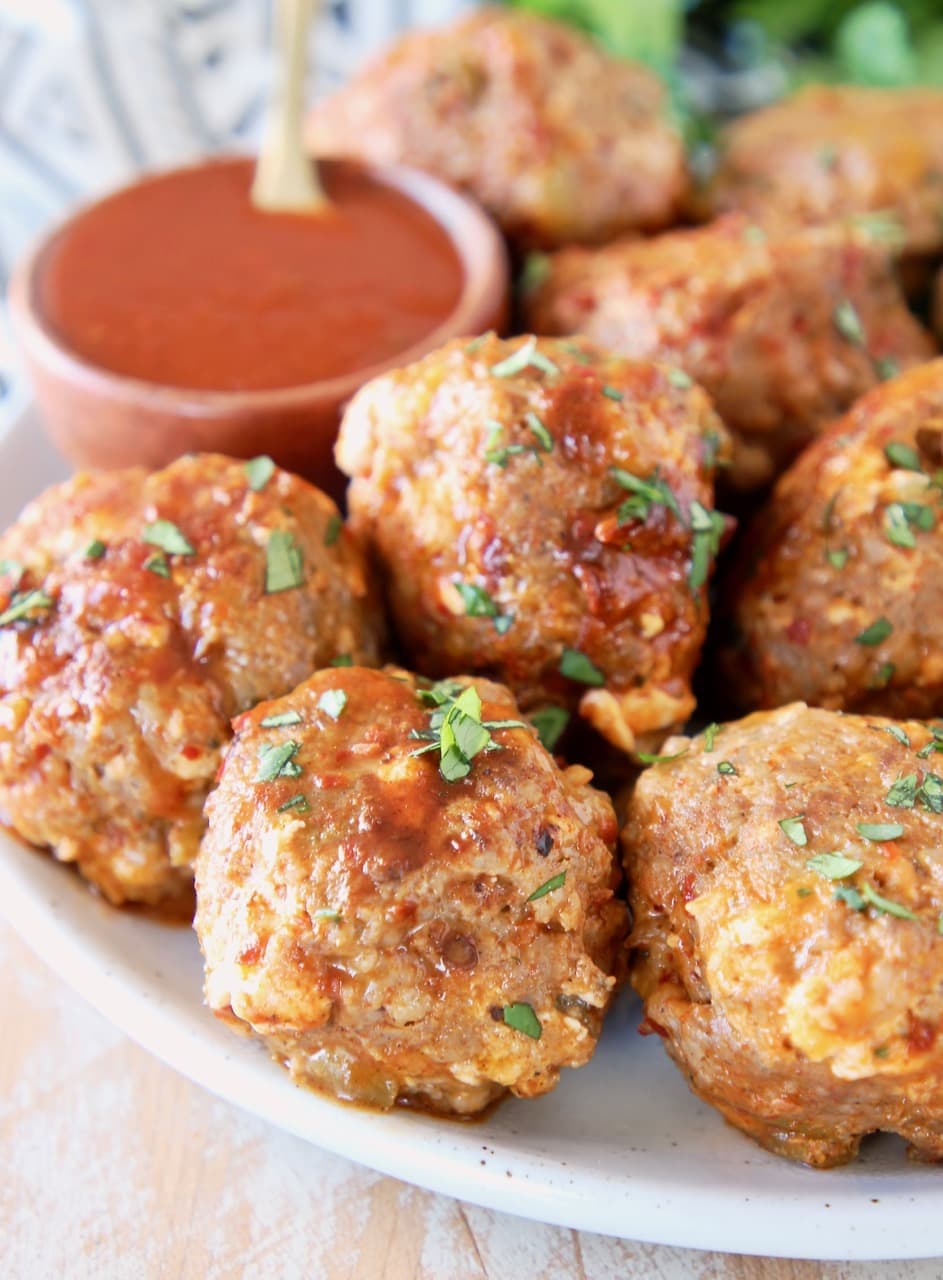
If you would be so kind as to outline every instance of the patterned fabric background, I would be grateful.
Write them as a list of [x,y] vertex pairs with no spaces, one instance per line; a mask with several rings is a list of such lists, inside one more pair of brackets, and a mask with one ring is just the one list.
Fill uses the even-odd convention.
[[[270,7],[266,0],[0,0],[0,292],[5,287],[11,264],[40,230],[75,202],[120,183],[144,168],[164,167],[209,151],[251,148],[258,134],[269,73]],[[325,92],[344,79],[361,60],[407,26],[441,22],[469,5],[469,0],[325,0],[312,38],[317,89]],[[0,429],[21,398],[8,335],[0,317]]]

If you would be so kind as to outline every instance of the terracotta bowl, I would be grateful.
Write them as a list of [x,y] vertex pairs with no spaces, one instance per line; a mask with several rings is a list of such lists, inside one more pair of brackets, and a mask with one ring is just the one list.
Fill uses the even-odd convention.
[[[78,356],[50,330],[38,304],[36,283],[51,245],[69,232],[69,220],[53,231],[14,269],[9,296],[11,317],[46,429],[61,452],[77,466],[108,469],[137,465],[158,468],[187,452],[214,451],[245,458],[268,452],[281,466],[312,479],[339,499],[347,482],[333,464],[333,447],[342,407],[361,385],[383,371],[410,363],[452,338],[506,325],[509,296],[509,273],[505,246],[493,222],[475,203],[428,175],[404,167],[361,165],[371,177],[406,194],[433,216],[450,237],[464,266],[464,286],[453,312],[420,342],[381,363],[339,377],[287,388],[245,391],[205,391],[162,385],[111,372]],[[354,161],[324,160],[324,167],[351,166]]]

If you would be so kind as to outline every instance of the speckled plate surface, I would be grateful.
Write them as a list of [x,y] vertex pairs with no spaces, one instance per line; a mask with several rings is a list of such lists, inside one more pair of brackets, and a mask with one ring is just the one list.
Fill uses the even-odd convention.
[[[483,1122],[467,1125],[403,1113],[375,1115],[297,1089],[256,1044],[239,1038],[212,1018],[202,1006],[200,956],[192,933],[115,911],[92,896],[70,870],[0,834],[0,906],[16,929],[66,982],[141,1045],[204,1087],[304,1139],[389,1174],[462,1199],[544,1221],[640,1240],[723,1251],[824,1259],[913,1258],[943,1256],[943,1169],[907,1162],[902,1143],[888,1137],[869,1141],[858,1163],[836,1172],[813,1172],[766,1155],[693,1097],[655,1039],[636,1035],[637,1007],[625,996],[613,1011],[596,1057],[588,1068],[567,1074],[557,1091],[534,1102],[508,1101]],[[0,438],[0,527],[5,526],[29,497],[65,474],[27,411]]]

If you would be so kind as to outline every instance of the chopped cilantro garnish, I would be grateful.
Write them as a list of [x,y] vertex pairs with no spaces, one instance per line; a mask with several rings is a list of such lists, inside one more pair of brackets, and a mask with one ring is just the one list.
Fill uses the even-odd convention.
[[439,753],[439,772],[446,781],[453,782],[468,776],[474,758],[483,751],[497,749],[499,745],[492,740],[492,730],[528,727],[523,722],[514,720],[500,721],[482,721],[480,696],[472,684],[463,689],[454,681],[440,681],[429,688],[416,690],[420,700],[432,703],[434,708],[430,714],[430,730],[422,733],[413,730],[412,737],[425,740],[426,744],[410,754],[419,756],[435,750]]
[[720,539],[724,529],[724,519],[718,512],[708,510],[699,502],[695,500],[690,503],[690,517],[693,534],[691,562],[688,579],[692,591],[700,590],[708,578],[712,561],[719,551]]
[[560,373],[558,366],[537,349],[537,338],[532,336],[507,358],[490,367],[490,372],[494,377],[507,378],[515,376],[530,367],[536,368],[542,372],[552,374]]
[[893,626],[887,618],[882,616],[855,637],[855,642],[864,646],[873,647],[880,644],[890,636],[893,630]]
[[335,909],[329,908],[319,908],[310,913],[311,920],[322,920],[330,922],[339,922],[343,919],[341,913]]
[[532,1006],[528,1003],[514,1003],[509,1005],[505,1005],[502,1010],[503,1020],[506,1025],[536,1040],[540,1039],[542,1032],[542,1026]]
[[291,532],[280,529],[273,529],[270,534],[266,549],[265,594],[274,594],[300,587],[304,583],[302,552]]
[[921,805],[929,811],[938,814],[943,813],[943,779],[934,774],[928,774],[925,778],[917,793],[917,798]]
[[863,838],[873,842],[883,842],[897,840],[904,834],[904,827],[898,823],[857,823],[857,831]]
[[559,671],[565,677],[586,685],[597,687],[605,685],[606,679],[602,671],[581,651],[573,648],[565,647],[562,651],[559,662]]
[[163,519],[159,519],[145,526],[142,536],[144,542],[157,548],[170,555],[191,556],[195,555],[195,549],[179,528],[173,522]]
[[725,776],[739,776],[736,767],[730,762],[725,760],[718,763],[717,768],[718,774]]
[[899,469],[921,472],[922,468],[919,455],[916,449],[905,443],[892,441],[884,446],[884,453],[887,460],[892,467]]
[[7,608],[0,615],[0,627],[22,620],[37,621],[32,615],[37,612],[47,611],[52,607],[54,602],[50,596],[40,589],[34,589],[26,592],[17,592],[13,594]]
[[527,453],[532,453],[541,461],[535,448],[519,444],[513,444],[502,446],[498,444],[503,432],[503,425],[492,419],[488,419],[487,424],[490,430],[484,454],[485,461],[505,470],[511,457]]
[[911,773],[897,778],[885,796],[885,803],[891,807],[913,808],[918,792],[918,781],[916,773]]
[[892,680],[896,670],[895,664],[888,662],[884,662],[878,668],[873,678],[869,683],[869,687],[875,689],[884,689]]
[[933,509],[923,504],[910,502],[904,503],[899,502],[890,504],[885,511],[886,518],[885,533],[890,542],[901,547],[912,548],[916,546],[914,528],[927,532],[935,528],[936,518]]
[[84,559],[94,561],[102,558],[106,552],[106,544],[99,539],[95,539],[89,543],[84,552]]
[[636,754],[638,759],[643,764],[651,766],[671,762],[685,756],[688,752],[690,748],[685,748],[678,752],[673,754],[656,754],[640,752]]
[[260,748],[258,770],[255,778],[256,782],[271,781],[280,777],[299,777],[303,769],[295,762],[294,757],[300,749],[301,744],[293,739],[277,744],[265,744]]
[[830,880],[839,880],[847,878],[860,870],[863,864],[860,860],[854,859],[838,853],[822,853],[810,857],[806,862],[807,868]]
[[353,664],[351,654],[340,654],[331,660],[329,665],[333,667],[351,667]]
[[676,367],[668,369],[666,377],[671,385],[679,389],[689,389],[693,384],[693,380],[685,371]]
[[708,753],[713,751],[716,737],[722,730],[722,726],[715,722],[713,722],[704,729],[704,752]]
[[826,551],[826,558],[829,564],[837,570],[843,569],[847,562],[849,557],[849,552],[847,548],[833,548]]
[[343,521],[339,513],[334,512],[329,518],[325,529],[324,540],[325,547],[332,547],[337,543],[343,528]]
[[513,622],[513,616],[500,614],[497,604],[487,591],[476,584],[454,581],[454,585],[465,606],[465,617],[490,618],[499,634],[505,634]]
[[320,696],[316,704],[319,710],[323,711],[335,721],[340,717],[347,703],[348,699],[346,692],[341,689],[332,688],[324,691]]
[[171,575],[170,565],[167,558],[163,552],[156,552],[144,562],[143,568],[165,579],[170,579]]
[[532,251],[526,256],[519,279],[519,286],[521,291],[526,294],[534,291],[549,278],[552,273],[551,261],[547,254],[537,251]]
[[553,438],[546,426],[536,413],[529,411],[525,416],[525,421],[529,429],[537,440],[540,447],[547,453],[552,452],[554,444]]
[[310,811],[311,806],[305,795],[298,793],[277,807],[277,812],[286,812],[295,811],[301,813],[306,813]]
[[883,382],[891,379],[897,376],[900,370],[898,362],[892,357],[886,356],[874,358],[873,363],[875,373],[879,380]]
[[645,520],[653,506],[666,506],[680,521],[681,513],[677,500],[672,490],[656,471],[646,478],[639,477],[621,468],[611,466],[610,473],[621,488],[633,495],[621,503],[617,513],[617,518],[620,525],[632,519]]
[[560,888],[564,885],[566,877],[566,870],[552,877],[539,886],[527,899],[528,902],[533,902]]
[[285,727],[295,725],[302,723],[302,716],[296,710],[290,710],[285,712],[274,714],[261,720],[261,727],[268,728]]
[[864,346],[867,340],[864,328],[857,310],[850,299],[844,298],[836,306],[833,313],[833,320],[837,331],[847,341],[857,346]]
[[805,815],[799,815],[781,819],[778,824],[783,832],[791,842],[800,847],[806,847],[808,839],[803,820]]
[[272,459],[266,455],[260,455],[248,461],[243,465],[249,487],[253,492],[260,492],[268,483],[275,471],[276,465]]
[[888,733],[904,746],[908,748],[912,745],[906,732],[896,725],[889,725],[887,726],[868,726],[879,731]]
[[903,920],[916,921],[919,917],[907,907],[886,898],[877,893],[870,884],[866,883],[861,887],[861,895],[865,903],[872,906],[877,911]]
[[547,751],[553,752],[569,721],[569,712],[558,706],[549,706],[539,709],[529,714],[529,718],[537,732],[539,740]]
[[835,899],[843,902],[853,910],[858,911],[863,911],[866,904],[861,892],[853,886],[849,885],[840,885],[835,888],[833,896]]
[[604,384],[601,389],[604,396],[614,401],[619,402],[624,401],[624,393],[611,385]]

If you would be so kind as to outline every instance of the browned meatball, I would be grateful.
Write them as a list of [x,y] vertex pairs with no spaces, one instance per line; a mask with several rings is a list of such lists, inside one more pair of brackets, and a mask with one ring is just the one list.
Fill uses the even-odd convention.
[[797,699],[830,708],[922,717],[943,712],[943,505],[943,359],[910,371],[869,393],[825,435],[819,438],[781,478],[744,545],[726,597],[733,630],[723,656],[731,695],[745,707],[772,707]]
[[742,216],[732,215],[700,229],[673,232],[648,240],[624,240],[597,250],[570,248],[544,260],[545,278],[525,299],[528,326],[538,333],[582,333],[601,346],[635,358],[666,360],[679,365],[709,392],[734,440],[733,466],[724,476],[739,490],[766,485],[811,438],[877,381],[936,353],[933,341],[909,313],[895,276],[888,244],[871,231],[851,225],[765,232]]
[[665,750],[684,754],[641,775],[622,838],[635,918],[633,982],[645,1000],[646,1030],[658,1032],[693,1089],[735,1125],[774,1152],[821,1167],[852,1160],[862,1137],[878,1129],[900,1133],[924,1159],[943,1159],[943,778],[933,771],[943,741],[921,724],[846,716],[797,704],[758,714],[697,739],[673,738]]
[[715,214],[736,208],[761,221],[782,219],[803,223],[824,223],[846,215],[875,211],[891,211],[901,226],[907,250],[915,254],[937,254],[943,247],[943,92],[931,89],[909,90],[816,85],[807,87],[766,109],[746,115],[728,127],[720,164],[706,197],[706,208]]
[[190,896],[190,868],[203,828],[202,807],[230,734],[229,719],[263,698],[279,695],[341,652],[358,662],[377,662],[380,618],[368,592],[362,555],[326,495],[262,459],[245,465],[210,455],[187,457],[152,475],[138,469],[76,477],[37,498],[0,540],[0,808],[20,835],[71,863],[111,901],[155,902]]
[[670,224],[686,192],[684,149],[678,131],[668,122],[666,97],[658,79],[642,66],[608,56],[589,39],[562,24],[496,7],[486,7],[443,29],[408,34],[343,89],[315,109],[308,134],[317,152],[354,154],[379,163],[405,163],[426,170],[477,197],[513,239],[523,243],[547,245],[601,241],[629,228],[657,228]]
[[386,1109],[398,1102],[468,1115],[509,1090],[527,1098],[553,1089],[563,1066],[581,1066],[591,1058],[610,996],[626,924],[625,906],[613,898],[615,823],[611,806],[580,766],[561,771],[521,720],[512,696],[501,686],[462,678],[435,685],[401,672],[352,669],[320,671],[290,694],[244,715],[207,808],[208,828],[198,860],[196,928],[206,960],[206,1001],[216,1014],[261,1038],[298,1081]]
[[713,462],[724,431],[705,394],[679,370],[608,356],[577,342],[517,338],[506,342],[490,336],[449,344],[411,367],[380,377],[359,391],[344,417],[337,447],[338,464],[353,479],[348,493],[352,525],[372,544],[387,572],[387,593],[410,664],[432,676],[463,670],[489,672],[511,686],[526,711],[552,704],[576,710],[621,750],[648,749],[695,707],[689,683],[704,637],[708,613],[706,582],[725,522],[711,510]]

